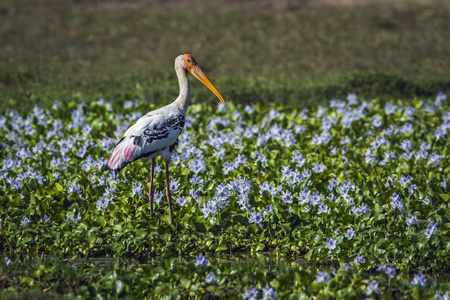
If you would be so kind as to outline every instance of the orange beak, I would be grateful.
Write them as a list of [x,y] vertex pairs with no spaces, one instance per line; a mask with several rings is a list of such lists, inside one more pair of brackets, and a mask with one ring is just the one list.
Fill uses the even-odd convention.
[[223,104],[225,107],[226,105],[225,101],[221,95],[211,82],[203,72],[199,66],[197,64],[189,69],[189,72],[195,77],[202,83],[212,91],[219,99]]

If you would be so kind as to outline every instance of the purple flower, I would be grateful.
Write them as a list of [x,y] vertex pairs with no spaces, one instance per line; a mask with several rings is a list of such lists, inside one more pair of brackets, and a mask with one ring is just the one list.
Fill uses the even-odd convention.
[[73,218],[69,216],[66,217],[66,221],[75,221],[73,222],[78,223],[80,221],[81,217],[80,213],[78,213],[77,217],[73,217]]
[[410,195],[411,194],[412,195],[417,188],[418,187],[414,184],[412,184],[412,185],[408,187],[408,191]]
[[355,230],[351,227],[350,227],[345,234],[345,237],[349,239],[355,238],[356,237]]
[[180,184],[178,180],[174,179],[173,178],[170,182],[169,186],[170,190],[171,191],[175,193],[178,191]]
[[351,270],[354,268],[352,267],[347,263],[346,263],[341,267],[345,270]]
[[447,132],[446,127],[445,129],[443,125],[439,127],[438,127],[435,132],[434,135],[437,139],[441,139],[441,138],[445,137],[446,133],[447,134],[446,130]]
[[11,260],[7,257],[5,257],[5,262],[8,267],[11,263]]
[[400,127],[398,129],[399,132],[404,133],[408,133],[413,132],[414,129],[413,126],[409,123],[408,122],[406,123]]
[[400,148],[406,152],[412,150],[413,148],[413,146],[410,140],[406,139],[405,139],[401,142],[400,147]]
[[242,165],[246,163],[247,161],[247,157],[246,159],[245,155],[241,154],[242,155],[238,155],[235,160],[236,165]]
[[430,238],[433,234],[437,235],[438,234],[438,230],[437,227],[438,223],[433,221],[432,220],[425,230],[424,233],[427,238]]
[[52,220],[50,218],[45,215],[44,216],[44,220],[47,224],[48,223]]
[[434,167],[436,167],[440,164],[442,160],[442,156],[436,151],[435,152],[431,154],[428,160],[428,164],[433,164]]
[[257,150],[254,155],[255,159],[255,162],[261,162],[261,164],[266,164],[267,162],[266,156],[259,150]]
[[396,208],[401,212],[403,213],[404,209],[403,205],[403,201],[398,194],[394,193],[390,198],[392,201],[391,200],[391,205],[394,209]]
[[130,101],[125,101],[123,105],[124,110],[125,109],[128,109],[132,107],[133,107],[134,104],[133,101],[129,100]]
[[277,299],[277,295],[275,291],[268,285],[266,285],[266,287],[262,289],[262,299],[265,300],[273,300]]
[[154,194],[154,198],[153,198],[156,204],[158,204],[162,198],[163,197],[163,193],[160,191],[155,191]]
[[74,193],[79,194],[77,195],[81,194],[81,188],[79,184],[73,184],[73,183],[68,186],[68,194],[71,195]]
[[325,203],[321,202],[320,202],[317,214],[328,213],[328,207]]
[[201,177],[196,177],[198,176],[194,175],[193,176],[190,180],[191,183],[194,184],[200,185],[203,184],[204,181],[203,180]]
[[362,257],[359,253],[354,260],[353,262],[356,263],[365,263],[366,261],[366,260],[363,256]]
[[395,278],[396,274],[396,270],[394,266],[388,266],[387,268],[386,266],[385,273],[388,277],[392,279]]
[[417,110],[413,107],[406,107],[404,110],[404,114],[408,119],[409,120],[413,120],[413,116],[416,111]]
[[21,221],[21,225],[24,225],[30,222],[32,222],[25,216],[23,216],[23,220]]
[[405,185],[411,184],[412,179],[410,175],[404,176],[402,175],[399,181],[399,182],[402,186],[403,188],[407,186]]
[[182,206],[186,205],[187,201],[188,202],[186,198],[182,196],[181,196],[177,198],[176,201],[180,206]]
[[75,128],[79,127],[84,124],[83,123],[85,119],[85,117],[82,110],[83,105],[80,105],[77,110],[73,110],[72,113],[72,118],[73,122],[72,123],[72,127]]
[[449,300],[450,298],[448,294],[448,293],[443,292],[442,295],[440,295],[438,290],[436,290],[436,292],[434,296],[434,299],[437,300]]
[[366,214],[370,213],[370,211],[368,207],[363,203],[358,207],[352,207],[351,212],[360,216]]
[[190,163],[190,167],[191,171],[197,174],[200,173],[206,169],[206,165],[203,159],[201,158],[196,158]]
[[225,162],[225,163],[222,169],[223,169],[223,173],[226,175],[231,171],[232,171],[236,168],[236,164],[233,162]]
[[252,213],[249,219],[249,223],[253,223],[257,224],[261,226],[264,224],[262,224],[263,220],[263,216],[262,213],[258,212],[259,213],[253,212]]
[[441,91],[440,91],[436,97],[435,101],[439,103],[442,101],[447,99],[447,95],[445,94]]
[[418,285],[422,287],[426,286],[427,282],[427,278],[424,276],[422,272],[417,273],[419,274],[414,275],[414,280],[410,283],[415,286]]
[[377,116],[373,116],[372,119],[372,124],[373,126],[378,128],[379,127],[383,124],[382,123],[380,117]]
[[231,194],[229,190],[228,189],[227,185],[223,183],[220,183],[216,188],[216,197],[219,198],[228,198]]
[[253,114],[253,113],[255,110],[253,107],[247,104],[245,107],[244,111],[248,114]]
[[383,160],[378,164],[382,165],[386,165],[389,161],[394,159],[396,158],[396,154],[392,151],[387,151],[384,154],[384,156]]
[[301,153],[298,150],[294,152],[292,156],[292,159],[296,162],[299,167],[303,166],[306,161]]
[[216,214],[218,210],[217,206],[217,202],[213,201],[209,201],[201,207],[200,208],[201,211],[204,217],[206,218],[210,215],[214,215]]
[[285,203],[291,203],[293,202],[293,198],[290,192],[286,190],[281,193],[281,200]]
[[375,156],[372,150],[370,148],[366,150],[365,155],[365,160],[366,164],[375,164]]
[[269,185],[268,183],[264,182],[259,186],[260,190],[260,195],[262,195],[264,191],[268,191],[272,196],[276,196],[277,195],[277,191],[273,186],[272,184]]
[[300,194],[298,198],[300,204],[305,204],[310,202],[310,190],[309,192],[308,188],[303,189],[305,190],[300,191]]
[[331,238],[327,238],[325,244],[326,242],[326,248],[330,250],[329,251],[328,253],[331,253],[331,249],[332,250],[336,249],[337,245],[337,241]]
[[331,276],[326,272],[319,272],[316,276],[316,281],[319,282],[325,282],[323,283],[328,284],[331,279]]
[[366,288],[366,295],[369,296],[374,292],[377,292],[378,294],[378,282],[377,284],[376,280],[374,280],[370,282],[369,283]]
[[206,276],[205,281],[206,283],[217,282],[216,276],[211,272]]
[[245,289],[245,290],[244,294],[243,299],[255,300],[256,298],[257,300],[258,292],[259,294],[258,289],[257,289],[251,285],[249,289]]
[[330,193],[328,197],[326,198],[329,199],[330,202],[335,203],[336,201],[336,195],[335,197],[334,193]]
[[271,203],[269,206],[268,204],[265,210],[264,214],[273,214],[273,208]]
[[97,162],[96,160],[94,163],[94,166],[99,170],[103,169],[104,165],[105,167],[107,163],[107,161],[105,157],[100,157]]
[[328,188],[331,191],[334,187],[339,185],[339,181],[334,178],[332,178],[329,183]]
[[386,103],[385,108],[385,114],[388,115],[395,113],[397,109],[397,106],[393,104],[389,103]]
[[81,158],[82,158],[86,155],[87,151],[86,147],[80,147],[77,152],[77,155]]
[[201,254],[199,254],[196,258],[195,266],[197,267],[200,266],[206,266],[208,263],[208,259],[207,259]]
[[416,217],[411,215],[410,213],[406,219],[406,223],[408,226],[415,225],[419,226],[419,225],[418,221]]
[[332,138],[331,134],[327,131],[322,131],[320,135],[314,135],[311,142],[311,145],[324,145],[328,144],[331,140]]
[[114,197],[115,191],[115,187],[111,186],[107,186],[104,193],[104,196],[108,198],[109,199],[115,198]]
[[103,197],[101,198],[97,201],[97,202],[96,206],[98,210],[99,210],[103,209],[107,207],[109,203],[109,199],[107,197]]
[[193,200],[194,199],[198,204],[199,202],[200,197],[197,194],[197,190],[195,189],[190,189],[189,192],[189,194]]
[[132,197],[137,194],[140,196],[142,196],[143,191],[143,187],[142,187],[141,183],[137,182],[135,182],[132,187],[131,197]]
[[284,181],[287,179],[291,179],[293,175],[293,173],[288,166],[286,166],[281,170],[282,178],[281,180]]
[[6,178],[7,183],[9,183],[14,189],[18,190],[22,187],[22,183],[19,181],[13,178],[9,177]]
[[320,173],[324,172],[325,168],[323,163],[319,162],[318,163],[317,162],[313,168],[314,172],[316,173]]
[[52,108],[53,110],[57,110],[59,105],[59,101],[55,100],[53,103]]
[[354,93],[349,93],[347,97],[348,104],[351,105],[357,105],[358,103],[358,99],[356,94]]
[[322,195],[318,192],[313,192],[309,199],[311,204],[315,206],[320,204],[321,203]]

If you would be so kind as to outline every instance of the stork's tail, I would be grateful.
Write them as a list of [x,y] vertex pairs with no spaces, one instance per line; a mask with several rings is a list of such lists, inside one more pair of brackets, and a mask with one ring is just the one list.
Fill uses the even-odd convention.
[[106,168],[113,171],[118,172],[128,164],[140,158],[139,154],[140,150],[139,146],[133,143],[133,138],[123,138],[117,145],[108,161]]

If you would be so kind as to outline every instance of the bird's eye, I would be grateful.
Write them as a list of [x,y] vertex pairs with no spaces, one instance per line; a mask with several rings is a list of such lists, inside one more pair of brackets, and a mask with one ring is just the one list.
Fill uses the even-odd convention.
[[190,63],[192,61],[189,59],[186,61]]

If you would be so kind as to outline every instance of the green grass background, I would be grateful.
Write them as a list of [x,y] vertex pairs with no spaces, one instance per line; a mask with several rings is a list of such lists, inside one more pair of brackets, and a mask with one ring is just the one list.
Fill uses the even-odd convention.
[[[83,101],[101,98],[117,101],[139,98],[151,104],[162,105],[174,100],[179,90],[173,68],[173,58],[182,53],[191,53],[225,98],[234,102],[259,102],[301,106],[347,95],[350,91],[366,98],[387,95],[391,97],[432,97],[439,91],[448,92],[450,87],[450,5],[448,1],[430,0],[393,1],[343,0],[294,1],[290,0],[259,1],[255,0],[181,1],[166,1],[4,0],[0,5],[0,109],[10,108],[25,110],[37,104],[48,107],[54,100],[67,101],[74,98]],[[193,101],[218,102],[209,90],[194,82]]]

